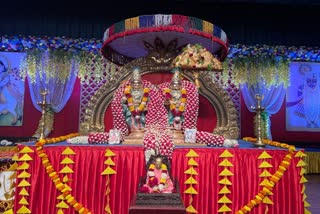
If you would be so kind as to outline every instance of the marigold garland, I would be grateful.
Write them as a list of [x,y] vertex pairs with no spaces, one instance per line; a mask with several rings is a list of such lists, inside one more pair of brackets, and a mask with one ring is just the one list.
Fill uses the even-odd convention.
[[165,164],[161,164],[161,168],[162,172],[161,176],[160,181],[155,180],[153,179],[157,179],[154,174],[155,164],[150,164],[148,171],[149,178],[148,183],[150,187],[158,186],[162,185],[162,187],[164,186],[167,180],[167,166]]
[[37,153],[42,162],[43,166],[45,167],[46,171],[50,178],[57,188],[65,198],[68,204],[74,208],[78,213],[83,214],[91,214],[91,212],[75,199],[65,185],[61,180],[57,172],[53,167],[48,158],[48,156],[43,149],[43,146],[47,144],[57,143],[74,137],[79,136],[79,134],[77,133],[73,133],[68,135],[55,138],[47,139],[41,139],[36,143],[36,147]]
[[[260,204],[267,195],[271,193],[276,183],[278,183],[281,178],[286,170],[287,170],[294,153],[297,150],[294,146],[274,141],[263,139],[262,143],[269,145],[286,149],[288,149],[289,153],[285,156],[278,168],[276,172],[269,178],[268,177],[268,182],[267,186],[263,186],[261,190],[259,192],[255,197],[254,199],[253,199],[239,210],[235,213],[238,214],[242,214],[249,213],[255,206]],[[250,142],[256,142],[256,138],[246,137],[242,139]]]
[[128,105],[128,107],[130,111],[134,116],[139,115],[144,111],[146,110],[146,105],[148,100],[149,92],[150,94],[150,89],[148,88],[144,88],[143,91],[143,96],[141,101],[138,107],[136,109],[135,106],[133,104],[133,99],[131,93],[131,89],[132,89],[131,85],[127,85],[125,88],[124,93],[126,97]]
[[185,88],[181,88],[180,93],[181,91],[181,95],[180,102],[179,106],[177,106],[173,103],[172,98],[171,92],[170,88],[165,88],[163,92],[167,100],[169,100],[170,106],[170,110],[172,114],[172,115],[177,116],[181,116],[182,114],[185,110],[187,98],[187,92]]

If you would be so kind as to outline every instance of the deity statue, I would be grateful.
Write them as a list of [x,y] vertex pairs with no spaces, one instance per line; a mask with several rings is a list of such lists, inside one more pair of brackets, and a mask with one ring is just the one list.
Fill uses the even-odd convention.
[[146,182],[141,189],[141,192],[148,193],[172,193],[174,189],[174,186],[172,181],[169,175],[167,165],[163,162],[163,158],[160,156],[156,156],[156,157],[149,166],[147,174],[147,177]]

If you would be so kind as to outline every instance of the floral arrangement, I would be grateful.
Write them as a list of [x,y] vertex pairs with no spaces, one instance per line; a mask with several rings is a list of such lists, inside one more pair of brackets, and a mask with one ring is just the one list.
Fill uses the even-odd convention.
[[183,50],[183,52],[174,59],[172,63],[174,67],[179,67],[183,69],[198,69],[210,71],[213,70],[221,70],[222,68],[222,63],[211,54],[207,49],[203,47],[199,44],[193,44],[195,45],[188,44]]
[[[269,140],[265,140],[261,141],[265,144],[277,147],[288,149],[288,153],[284,158],[278,167],[277,171],[269,178],[267,186],[263,186],[257,195],[249,202],[239,210],[235,213],[238,214],[242,214],[249,213],[253,208],[261,203],[266,196],[272,193],[274,187],[279,181],[282,177],[285,172],[288,168],[290,164],[290,162],[296,150],[295,147],[287,144]],[[243,138],[243,140],[252,142],[256,142],[256,138],[246,137],[247,138]]]
[[71,193],[60,178],[58,173],[53,167],[48,157],[43,148],[44,145],[49,144],[56,143],[67,140],[67,139],[75,137],[79,135],[78,133],[75,133],[55,138],[47,139],[41,139],[36,143],[36,147],[37,153],[42,162],[42,163],[45,168],[47,173],[57,189],[59,190],[66,200],[67,203],[75,209],[78,213],[83,214],[91,214],[91,212],[80,203],[73,197]]
[[[148,179],[147,183],[149,187],[154,188],[155,192],[161,192],[161,191],[166,183],[167,179],[167,167],[165,164],[161,164],[161,175],[160,182],[155,176],[154,170],[155,168],[155,164],[150,164],[149,168],[148,169],[147,176],[148,174]],[[150,192],[148,188],[146,187],[142,187],[140,191],[143,192],[148,193]]]
[[99,133],[94,132],[90,132],[88,136],[88,143],[91,144],[107,144],[109,140],[109,133],[107,132],[97,132]]
[[170,88],[165,88],[163,92],[167,100],[169,100],[170,106],[170,110],[172,114],[174,117],[178,117],[181,116],[185,109],[187,98],[186,100],[187,92],[185,88],[181,88],[180,93],[181,91],[181,96],[179,106],[176,106],[173,101],[172,98],[171,92]]
[[133,100],[131,92],[132,87],[130,86],[132,85],[127,85],[125,88],[124,92],[125,96],[128,106],[129,109],[131,113],[135,116],[138,116],[142,113],[140,112],[146,111],[146,105],[148,100],[149,92],[150,94],[150,89],[148,88],[144,88],[143,91],[143,96],[141,102],[137,108],[133,105]]
[[225,138],[222,136],[213,134],[208,132],[202,131],[197,131],[196,134],[196,143],[205,144],[207,144],[209,146],[220,146],[220,147],[224,145]]

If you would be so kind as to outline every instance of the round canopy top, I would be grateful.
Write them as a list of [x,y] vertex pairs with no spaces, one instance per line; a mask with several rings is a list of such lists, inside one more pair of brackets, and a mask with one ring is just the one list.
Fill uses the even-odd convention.
[[146,15],[130,18],[116,23],[107,29],[104,34],[103,45],[101,51],[103,56],[115,63],[122,65],[127,63],[134,59],[140,58],[145,56],[149,53],[144,43],[152,44],[155,38],[160,38],[165,44],[169,44],[173,40],[177,40],[177,46],[184,46],[188,44],[193,44],[198,43],[205,47],[221,61],[226,57],[228,50],[228,39],[225,32],[217,26],[209,22],[197,18],[180,15],[170,15],[159,14],[155,15]]

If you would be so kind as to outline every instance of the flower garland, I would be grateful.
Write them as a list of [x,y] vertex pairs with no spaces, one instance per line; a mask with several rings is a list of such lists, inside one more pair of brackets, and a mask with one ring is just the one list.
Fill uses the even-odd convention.
[[170,106],[170,110],[172,114],[174,117],[178,117],[182,115],[182,114],[185,110],[187,98],[187,90],[185,88],[181,88],[180,93],[181,91],[181,95],[180,102],[179,106],[176,106],[173,102],[172,98],[171,89],[169,88],[165,88],[163,91],[164,94],[167,100],[169,100]]
[[45,152],[43,148],[44,145],[49,144],[56,143],[67,140],[67,139],[75,137],[79,135],[78,133],[74,133],[68,135],[55,138],[47,139],[43,139],[39,140],[36,144],[36,147],[37,153],[42,162],[42,163],[45,168],[47,173],[57,189],[62,193],[68,204],[74,208],[78,213],[83,214],[91,214],[91,212],[75,199],[65,185],[61,180],[57,172],[53,167],[48,158],[48,156]]
[[139,116],[141,113],[142,112],[146,110],[146,106],[148,99],[150,91],[150,89],[148,88],[144,88],[143,91],[143,96],[141,101],[138,107],[136,109],[135,106],[133,104],[133,100],[131,92],[132,87],[130,86],[132,85],[127,85],[125,88],[124,92],[128,105],[130,111],[133,115],[134,116]]
[[[284,173],[288,168],[288,167],[296,149],[295,147],[287,144],[273,141],[264,139],[263,142],[265,144],[277,147],[288,149],[288,153],[284,158],[279,166],[277,170],[268,180],[268,184],[261,189],[254,199],[253,199],[239,210],[235,213],[238,214],[242,214],[249,213],[255,206],[259,205],[268,194],[271,194],[276,182],[277,184],[282,177]],[[246,137],[247,138],[243,138],[243,140],[252,142],[256,142],[256,138]]]
[[196,143],[204,143],[208,145],[209,146],[217,146],[222,147],[224,144],[225,138],[222,136],[213,134],[208,132],[202,131],[197,131],[196,134]]
[[156,191],[158,192],[162,190],[163,189],[167,179],[167,167],[166,165],[162,163],[161,166],[162,174],[161,172],[160,182],[155,176],[154,170],[155,168],[155,164],[150,164],[148,171],[149,181],[148,179],[148,184],[151,188],[158,187]]

